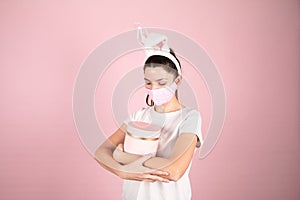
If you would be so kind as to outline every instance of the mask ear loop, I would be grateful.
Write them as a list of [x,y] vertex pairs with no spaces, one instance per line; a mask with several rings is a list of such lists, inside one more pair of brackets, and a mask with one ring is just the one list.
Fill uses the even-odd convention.
[[152,106],[154,106],[154,103],[152,99],[151,100],[149,104],[149,94],[147,94],[146,99],[146,104],[151,107]]

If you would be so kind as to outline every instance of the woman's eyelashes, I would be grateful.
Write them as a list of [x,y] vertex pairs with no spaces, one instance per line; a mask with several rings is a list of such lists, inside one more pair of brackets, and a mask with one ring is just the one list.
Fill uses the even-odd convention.
[[[166,82],[159,82],[158,84],[159,86],[163,86],[167,84]],[[145,82],[145,84],[148,86],[153,84],[150,82]]]
[[159,82],[159,85],[162,86],[166,85],[166,82]]

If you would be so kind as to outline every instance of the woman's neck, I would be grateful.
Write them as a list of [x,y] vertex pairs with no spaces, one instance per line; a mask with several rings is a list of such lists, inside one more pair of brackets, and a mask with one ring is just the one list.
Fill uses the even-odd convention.
[[155,111],[160,113],[173,112],[179,110],[181,110],[184,106],[180,104],[180,103],[176,97],[174,96],[168,103],[164,104],[157,106],[159,105],[155,105],[154,110],[155,108]]

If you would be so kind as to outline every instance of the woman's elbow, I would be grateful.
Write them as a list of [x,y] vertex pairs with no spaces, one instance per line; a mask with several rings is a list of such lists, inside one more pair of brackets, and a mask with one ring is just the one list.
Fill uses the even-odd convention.
[[101,156],[102,158],[102,153],[104,153],[100,150],[102,149],[97,149],[94,153],[93,157],[96,161],[100,161]]
[[93,157],[94,155],[94,158],[98,156],[103,153],[103,147],[98,147],[94,153]]
[[108,155],[112,154],[112,150],[106,147],[102,146],[101,146],[99,147],[98,147],[96,151],[95,151],[93,156],[94,158],[95,159],[99,161],[101,158],[107,155]]
[[182,177],[185,171],[184,171],[180,169],[174,169],[169,171],[169,177],[168,175],[169,180],[176,182],[177,181]]

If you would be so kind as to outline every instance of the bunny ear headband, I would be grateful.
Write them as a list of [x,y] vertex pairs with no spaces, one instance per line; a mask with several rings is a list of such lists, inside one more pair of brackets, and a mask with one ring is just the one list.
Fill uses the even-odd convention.
[[138,27],[137,34],[137,36],[139,43],[143,45],[145,50],[146,56],[145,62],[150,56],[157,55],[158,55],[166,57],[170,59],[175,65],[177,69],[179,75],[181,75],[181,70],[180,65],[176,58],[170,53],[170,48],[169,48],[167,43],[168,39],[165,35],[163,35],[156,33],[148,33],[147,30],[143,29],[140,27]]

